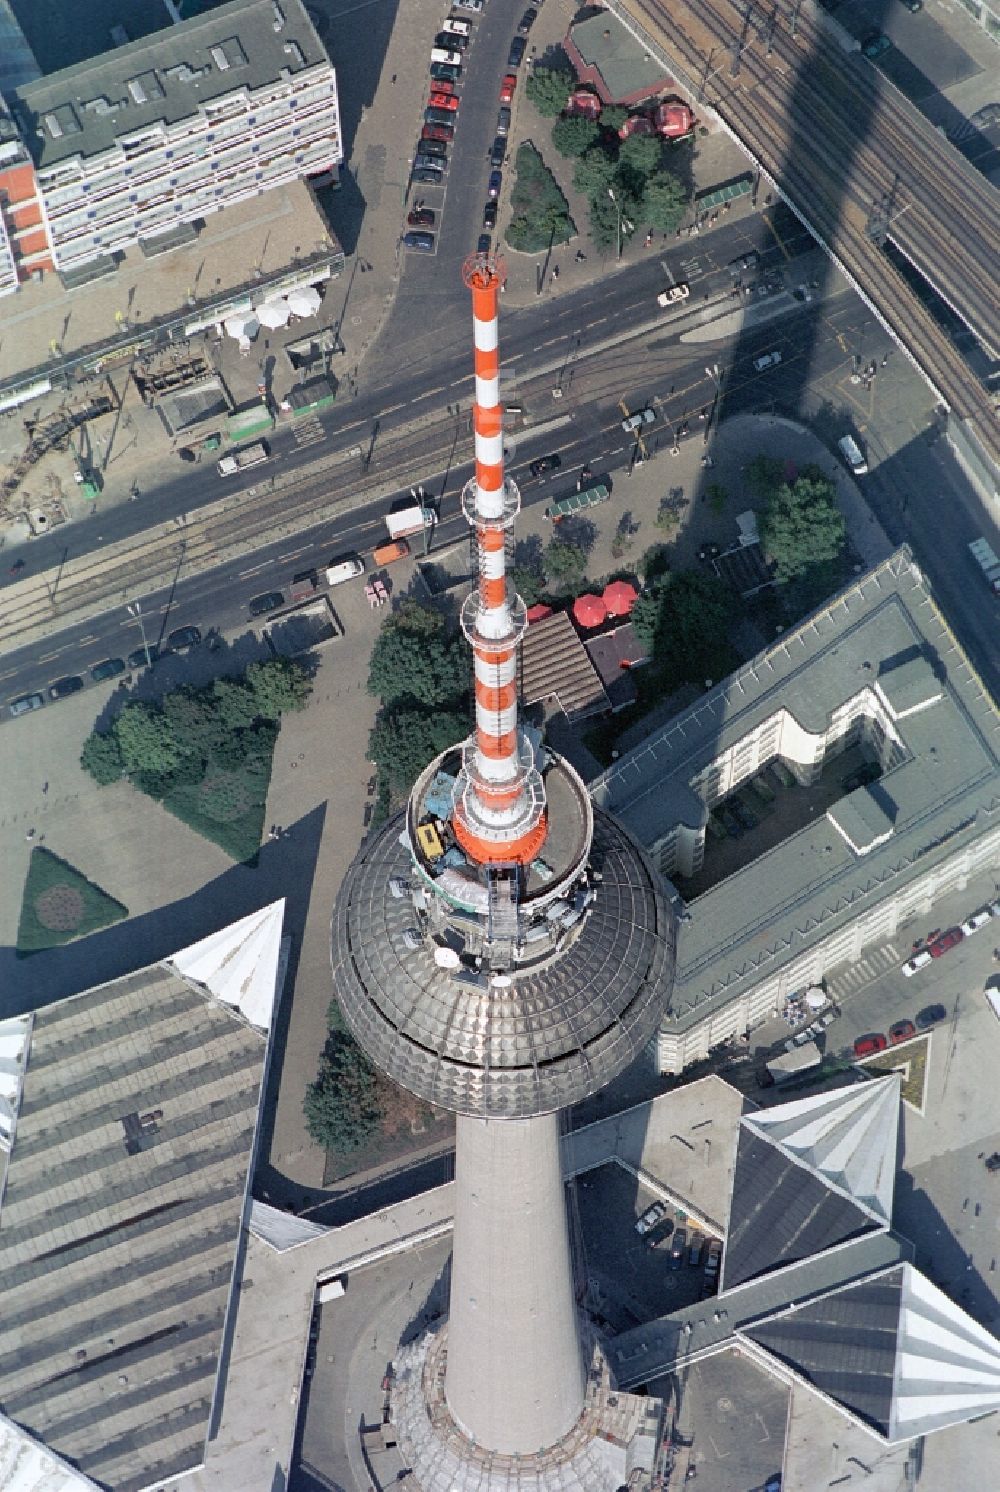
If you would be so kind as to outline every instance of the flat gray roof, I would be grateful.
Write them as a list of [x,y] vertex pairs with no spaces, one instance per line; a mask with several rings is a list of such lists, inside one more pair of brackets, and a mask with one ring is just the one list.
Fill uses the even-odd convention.
[[674,1029],[685,1029],[827,935],[980,835],[1000,815],[1000,730],[996,709],[941,616],[921,572],[904,546],[618,762],[591,785],[594,802],[615,814],[648,848],[681,823],[700,828],[707,816],[706,806],[689,784],[716,759],[780,710],[788,713],[806,731],[825,735],[832,714],[845,700],[885,682],[889,668],[905,667],[907,692],[927,671],[909,668],[911,660],[923,659],[933,671],[941,697],[896,722],[905,758],[880,778],[876,799],[893,832],[866,855],[856,855],[825,814],[692,901],[679,935],[677,974],[667,1022]]
[[266,1053],[266,1037],[198,986],[165,966],[153,966],[34,1013],[14,1138],[0,1210],[0,1273],[5,1291],[0,1333],[4,1412],[93,1479],[117,1492],[133,1492],[202,1464],[222,1350]]
[[[19,87],[16,94],[18,113],[27,116],[26,141],[37,167],[45,169],[74,156],[90,157],[111,149],[119,138],[163,122],[170,125],[196,114],[205,102],[241,89],[255,90],[279,78],[283,72],[294,73],[330,60],[300,0],[232,0],[227,4]],[[284,24],[275,31],[275,11],[284,16]]]

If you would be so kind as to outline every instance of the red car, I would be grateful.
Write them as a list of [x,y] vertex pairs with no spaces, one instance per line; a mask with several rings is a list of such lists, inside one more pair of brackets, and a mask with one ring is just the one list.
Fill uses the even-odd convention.
[[938,958],[958,944],[963,938],[963,933],[960,927],[955,926],[943,932],[927,944],[927,948],[933,958]]
[[451,142],[454,137],[454,130],[452,126],[437,124],[426,124],[421,130],[421,139],[443,142]]
[[499,101],[503,104],[511,104],[516,85],[516,75],[513,73],[509,73],[503,78],[499,95]]
[[456,95],[457,91],[454,82],[449,79],[434,80],[431,91],[451,95]]
[[430,227],[434,225],[435,219],[435,213],[432,209],[424,208],[417,208],[410,211],[407,216],[407,223],[412,227]]
[[909,1020],[901,1020],[890,1026],[888,1036],[890,1045],[894,1045],[908,1040],[916,1034],[916,1028],[913,1022]]
[[452,94],[435,91],[429,95],[429,107],[438,108],[453,112],[457,111],[459,106],[458,97]]
[[853,1044],[853,1049],[855,1057],[866,1057],[882,1051],[887,1047],[887,1037],[881,1033],[873,1033],[856,1038]]

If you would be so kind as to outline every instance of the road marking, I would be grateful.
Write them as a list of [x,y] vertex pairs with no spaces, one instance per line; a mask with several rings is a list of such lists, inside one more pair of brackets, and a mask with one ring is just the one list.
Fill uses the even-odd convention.
[[284,562],[293,559],[306,552],[308,546],[304,546],[292,551],[282,554],[278,556],[278,562]]
[[383,417],[404,407],[404,402],[400,402],[381,411],[381,416]]
[[78,642],[82,644],[93,642],[97,640],[97,634],[89,634],[78,639]]
[[255,566],[238,573],[238,578],[244,579],[254,575],[267,568],[270,562],[265,561]]
[[790,261],[792,256],[771,220],[770,215],[765,211],[761,215],[786,260]]
[[8,678],[12,677],[16,674],[17,670],[10,670],[0,675],[0,680],[4,680]]
[[40,655],[38,661],[43,663],[54,660],[59,657],[62,650],[58,650],[44,655]]

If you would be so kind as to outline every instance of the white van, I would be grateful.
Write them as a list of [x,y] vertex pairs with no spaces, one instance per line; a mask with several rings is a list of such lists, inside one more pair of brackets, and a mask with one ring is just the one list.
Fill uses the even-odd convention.
[[868,465],[864,454],[858,443],[848,434],[838,440],[838,449],[854,475],[862,475],[868,473]]
[[453,17],[450,17],[443,22],[442,31],[446,33],[468,37],[470,35],[472,27],[470,22],[465,20]]
[[430,54],[431,62],[458,67],[462,64],[462,53],[457,50],[448,50],[443,48],[433,47]]
[[346,556],[332,561],[326,570],[326,583],[331,587],[350,580],[364,574],[365,567],[362,559],[357,556]]

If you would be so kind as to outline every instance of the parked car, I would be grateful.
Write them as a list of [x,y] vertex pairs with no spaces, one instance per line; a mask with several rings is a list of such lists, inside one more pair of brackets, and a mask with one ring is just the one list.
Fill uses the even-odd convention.
[[526,48],[526,39],[522,36],[518,35],[513,38],[510,46],[507,61],[507,68],[517,68],[523,59]]
[[517,30],[519,35],[527,37],[537,17],[537,10],[530,6],[523,14],[518,24]]
[[488,233],[481,233],[477,241],[476,255],[485,256],[490,254],[492,244],[491,235]]
[[753,366],[756,371],[763,371],[773,366],[780,364],[782,360],[782,355],[779,350],[775,350],[753,359]]
[[443,80],[430,90],[428,101],[429,106],[441,108],[453,113],[458,111],[460,100],[452,84]]
[[550,454],[536,459],[529,464],[529,474],[535,478],[543,476],[549,472],[557,470],[561,467],[561,456],[557,453]]
[[451,49],[460,54],[468,47],[470,39],[467,35],[448,32],[443,32],[436,35],[434,39],[435,50],[441,49],[446,50]]
[[44,703],[44,696],[38,692],[32,692],[14,700],[8,706],[10,715],[15,718],[43,707]]
[[462,62],[462,52],[452,45],[443,47],[435,45],[431,51],[431,64],[444,65],[460,69]]
[[984,1163],[987,1170],[993,1174],[1000,1170],[1000,1152],[993,1152],[990,1156],[985,1159]]
[[448,152],[448,147],[445,142],[435,139],[421,139],[418,143],[418,150],[420,155],[433,157],[443,160],[447,160]]
[[649,408],[645,408],[628,416],[621,421],[621,428],[627,433],[633,433],[655,420],[655,412]]
[[687,1245],[687,1230],[683,1227],[677,1227],[672,1236],[669,1260],[671,1270],[678,1270],[683,1266]]
[[870,1056],[882,1051],[887,1047],[887,1037],[881,1033],[871,1033],[856,1038],[853,1044],[854,1056],[860,1058]]
[[876,28],[869,31],[861,41],[861,48],[863,55],[871,61],[875,61],[892,48],[892,42],[882,31]]
[[447,167],[447,162],[437,156],[421,151],[414,156],[414,170],[428,169],[436,172],[442,177]]
[[411,181],[415,183],[434,185],[442,185],[444,180],[444,173],[439,165],[434,167],[426,166],[414,168],[411,173]]
[[693,1232],[688,1252],[688,1263],[690,1267],[697,1267],[701,1264],[704,1245],[704,1238],[698,1233]]
[[500,108],[497,119],[496,130],[498,135],[506,136],[509,132],[512,118],[510,107],[505,106]]
[[728,267],[731,275],[737,277],[744,272],[757,267],[760,261],[760,256],[757,250],[751,250],[743,255],[736,258],[730,262]]
[[454,0],[454,8],[480,14],[484,7],[485,0]]
[[433,252],[435,244],[435,235],[425,230],[413,230],[406,233],[403,237],[403,246],[408,249],[426,252]]
[[714,1238],[709,1241],[704,1270],[707,1279],[713,1279],[718,1274],[722,1252],[722,1241]]
[[146,646],[138,648],[127,656],[127,662],[129,669],[137,670],[153,664],[157,661],[160,655],[158,644],[153,643]]
[[93,666],[90,671],[92,679],[96,682],[102,682],[123,674],[126,670],[125,660],[119,657],[105,659]]
[[450,143],[454,138],[454,127],[448,124],[444,124],[439,123],[425,123],[422,129],[420,138],[422,142],[431,141]]
[[902,966],[903,977],[911,977],[931,962],[931,953],[925,948],[921,948],[910,957]]
[[912,1021],[904,1019],[896,1022],[891,1025],[888,1032],[889,1044],[894,1045],[905,1042],[916,1035],[916,1027]]
[[646,1236],[666,1214],[667,1210],[665,1202],[657,1201],[646,1208],[635,1223],[635,1231],[640,1236]]
[[250,616],[255,618],[269,613],[279,609],[285,604],[285,597],[281,591],[273,591],[256,596],[251,599],[248,607]]
[[498,205],[496,200],[490,200],[484,205],[483,222],[483,227],[487,229],[492,229],[496,227],[498,212]]
[[961,923],[960,929],[964,937],[971,936],[992,920],[989,906],[976,911],[967,919]]
[[927,944],[927,949],[933,959],[942,956],[962,941],[964,935],[962,929],[956,926],[944,931]]
[[947,1018],[947,1012],[943,1004],[936,1003],[926,1007],[917,1013],[915,1020],[916,1027],[920,1030],[925,1030]]
[[49,699],[56,701],[71,696],[84,688],[84,679],[79,676],[65,676],[51,683],[48,689]]
[[512,73],[508,73],[503,77],[499,95],[499,100],[501,104],[511,104],[516,85],[516,75]]
[[500,170],[493,170],[490,174],[488,182],[488,195],[494,198],[499,196],[502,184],[502,176]]
[[430,105],[424,112],[424,121],[426,125],[440,125],[453,128],[456,122],[454,111]]
[[429,70],[431,78],[437,81],[449,81],[456,84],[461,75],[461,66],[457,65],[438,62],[432,62]]
[[434,225],[436,217],[434,210],[427,208],[418,208],[410,211],[407,216],[407,224],[414,227],[429,227]]
[[442,31],[448,35],[462,36],[467,38],[471,35],[472,25],[471,21],[449,16],[442,24]]
[[202,640],[200,629],[193,625],[189,625],[176,629],[167,635],[167,647],[176,653],[182,653],[200,644]]
[[500,168],[503,164],[506,156],[507,146],[507,139],[503,136],[497,135],[494,140],[490,154],[490,159],[491,165],[495,168]]

